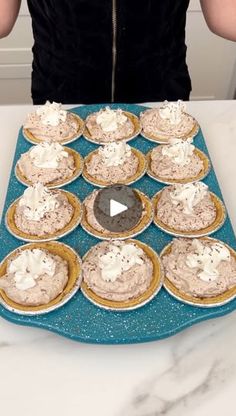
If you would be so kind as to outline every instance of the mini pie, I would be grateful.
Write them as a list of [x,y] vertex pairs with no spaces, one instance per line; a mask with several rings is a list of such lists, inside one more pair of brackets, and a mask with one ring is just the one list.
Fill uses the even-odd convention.
[[207,185],[201,182],[195,182],[197,183],[183,184],[177,184],[165,187],[153,197],[154,217],[154,221],[155,225],[167,233],[172,235],[192,238],[211,234],[220,228],[224,223],[226,216],[225,208],[221,200],[216,195],[209,191]]
[[236,297],[236,252],[222,241],[207,237],[192,240],[183,238],[175,239],[168,245],[164,249],[161,254],[161,257],[164,269],[164,286],[171,295],[185,303],[196,306],[207,307],[219,306],[224,304]]
[[112,240],[101,242],[91,248],[83,258],[83,281],[81,287],[82,292],[91,302],[103,308],[108,309],[121,311],[133,309],[140,307],[151,300],[158,292],[161,288],[162,282],[162,267],[158,256],[149,246],[136,240],[129,240],[123,241]]
[[27,186],[31,186],[36,183],[41,183],[51,189],[63,186],[73,181],[79,177],[82,172],[83,166],[83,160],[80,154],[71,148],[61,146],[60,143],[41,143],[36,146],[31,147],[28,152],[22,154],[15,167],[15,173],[18,180],[23,184]]
[[193,146],[189,140],[173,139],[166,145],[159,145],[148,152],[146,156],[148,165],[147,174],[151,177],[159,182],[167,184],[182,183],[189,183],[201,180],[206,177],[210,170],[210,162],[206,155],[198,149]]
[[75,229],[80,222],[82,215],[82,207],[78,198],[72,193],[62,190],[49,190],[41,184],[37,184],[32,187],[26,189],[23,195],[15,201],[9,208],[7,212],[5,221],[8,231],[20,240],[29,241],[45,241],[54,240],[66,235]]
[[152,204],[149,198],[145,194],[138,190],[134,190],[142,202],[143,208],[143,213],[142,217],[138,223],[135,227],[123,232],[114,232],[104,229],[99,223],[94,214],[94,202],[97,195],[100,191],[95,189],[91,194],[86,197],[83,203],[83,216],[81,222],[81,226],[90,234],[100,239],[125,239],[133,237],[138,235],[144,231],[151,224],[153,217],[153,211]]
[[65,144],[73,142],[82,135],[84,128],[84,121],[76,114],[62,109],[61,104],[55,102],[51,103],[47,101],[46,104],[40,107],[36,110],[28,115],[23,127],[23,134],[26,140],[27,140],[31,143],[36,144],[43,142],[58,142],[61,144]]
[[166,101],[158,108],[150,108],[146,110],[140,114],[140,120],[142,128],[142,135],[149,140],[159,143],[167,143],[170,138],[179,138],[184,139],[193,138],[197,134],[199,130],[199,126],[197,121],[190,115],[186,111],[186,105],[181,100],[177,100],[179,101],[170,103]]
[[106,144],[110,142],[116,142],[122,140],[128,141],[136,137],[140,133],[141,129],[140,123],[138,117],[131,113],[120,109],[113,109],[109,107],[104,108],[96,112],[88,115],[85,121],[85,129],[83,134],[86,139],[92,142],[100,144]]
[[83,174],[84,179],[90,183],[100,187],[108,186],[116,183],[128,185],[137,181],[145,174],[147,165],[145,157],[141,152],[136,149],[131,147],[123,141],[118,143],[114,142],[100,147],[96,150],[90,153],[85,159]]
[[13,312],[22,314],[31,315],[46,313],[58,308],[70,300],[80,287],[82,276],[81,261],[77,253],[71,248],[64,244],[56,242],[38,242],[24,245],[10,253],[0,264],[0,303],[7,309]]

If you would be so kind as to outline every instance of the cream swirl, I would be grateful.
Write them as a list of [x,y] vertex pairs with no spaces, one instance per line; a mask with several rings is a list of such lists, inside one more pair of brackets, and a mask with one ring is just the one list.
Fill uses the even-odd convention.
[[166,119],[171,123],[169,124],[175,125],[179,124],[182,120],[183,114],[186,110],[186,105],[180,100],[176,101],[178,102],[172,102],[164,101],[163,105],[159,108],[159,114],[162,119]]
[[59,203],[53,192],[49,190],[40,183],[38,183],[33,186],[26,189],[23,194],[19,201],[19,206],[23,208],[23,213],[26,218],[30,220],[38,221],[44,217],[45,213],[53,211],[58,207]]
[[35,249],[31,250],[30,249],[26,249],[19,254],[14,260],[12,260],[9,266],[9,273],[13,274],[15,283],[15,287],[20,290],[26,290],[35,286],[36,284],[36,280],[41,276],[45,274],[52,278],[55,272],[56,264],[54,260],[43,251],[39,249]]
[[163,156],[168,156],[166,157],[170,158],[173,163],[181,166],[185,166],[189,164],[191,161],[191,157],[193,154],[195,148],[196,147],[190,143],[192,143],[192,139],[191,138],[186,140],[176,139],[170,139],[169,141],[169,145],[162,146],[162,150],[161,151]]
[[48,100],[44,105],[39,107],[36,111],[36,113],[40,118],[43,125],[56,126],[60,125],[60,121],[64,122],[66,121],[67,113],[65,110],[62,110],[62,105],[59,103],[55,103],[57,102],[50,103]]
[[118,126],[119,125],[117,124],[122,125],[127,121],[127,117],[123,113],[121,109],[116,110],[112,110],[110,107],[106,107],[105,110],[100,111],[97,116],[96,119],[97,124],[99,124],[104,132],[111,132],[117,130]]
[[194,249],[194,254],[188,254],[186,260],[186,265],[191,268],[197,268],[201,270],[198,274],[198,277],[202,280],[206,282],[210,282],[217,279],[219,275],[219,271],[217,269],[221,261],[230,261],[230,252],[227,247],[219,243],[216,243],[210,246],[203,245],[201,242],[196,239],[192,240],[192,246]]
[[127,144],[124,142],[113,142],[99,148],[98,153],[102,158],[102,160],[103,164],[107,167],[118,166],[124,164],[124,163],[131,155],[131,147]]
[[32,161],[33,165],[39,168],[54,168],[54,169],[58,167],[60,161],[64,158],[68,158],[68,154],[60,144],[55,142],[56,143],[42,143],[33,147],[32,148],[29,153],[30,157]]
[[194,207],[206,196],[208,192],[208,186],[206,185],[202,182],[194,182],[196,183],[184,184],[178,184],[174,185],[174,190],[170,193],[170,197],[173,204],[177,206],[181,202],[183,206],[183,212],[186,214],[192,215]]
[[103,280],[108,281],[114,282],[120,276],[122,272],[127,271],[136,264],[142,265],[143,261],[141,257],[143,255],[143,251],[139,248],[132,244],[119,245],[111,244],[107,253],[103,255],[99,258],[99,267],[101,271],[101,276]]

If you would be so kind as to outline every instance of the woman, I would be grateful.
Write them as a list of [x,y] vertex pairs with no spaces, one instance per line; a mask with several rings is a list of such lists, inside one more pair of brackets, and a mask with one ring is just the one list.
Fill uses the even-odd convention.
[[[184,99],[188,100],[191,89],[191,83],[186,63],[185,26],[189,0],[86,0],[28,0],[29,11],[31,15],[34,39],[33,53],[32,96],[34,104],[42,104],[47,100],[65,103],[128,102],[141,102]],[[232,40],[236,40],[236,0],[201,0],[204,15],[210,29],[217,34]],[[0,37],[6,36],[12,30],[18,14],[21,0],[0,0]]]

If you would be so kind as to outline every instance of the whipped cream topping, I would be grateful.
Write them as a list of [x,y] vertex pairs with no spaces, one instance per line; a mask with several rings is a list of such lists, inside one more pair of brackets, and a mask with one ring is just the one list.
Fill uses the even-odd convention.
[[97,124],[99,124],[104,132],[111,132],[117,130],[118,126],[118,124],[122,125],[127,121],[127,117],[123,113],[121,109],[116,110],[112,110],[110,107],[106,107],[105,110],[103,110],[97,115],[96,120]]
[[16,288],[20,290],[26,290],[35,286],[36,284],[36,280],[41,276],[45,274],[51,277],[53,276],[55,272],[56,264],[54,260],[43,251],[39,249],[34,249],[32,250],[26,249],[19,254],[9,265],[9,273],[13,273]]
[[180,123],[182,119],[183,113],[186,112],[186,106],[181,99],[176,102],[177,103],[173,102],[164,101],[163,105],[159,108],[159,114],[162,119],[167,119],[172,125],[176,125]]
[[170,191],[170,196],[171,200],[174,205],[178,205],[181,202],[183,206],[183,212],[186,214],[192,214],[193,212],[194,207],[206,196],[208,192],[208,186],[206,185],[202,182],[195,182],[197,183],[183,184],[175,184],[174,189],[171,193]]
[[196,147],[190,143],[192,143],[192,139],[190,138],[186,140],[176,139],[174,138],[169,140],[169,145],[162,146],[162,155],[167,157],[170,158],[173,163],[181,166],[185,166],[189,164],[195,148]]
[[109,250],[106,254],[102,255],[99,259],[99,267],[101,271],[101,276],[104,281],[109,281],[114,282],[120,276],[123,271],[127,271],[136,264],[142,265],[143,261],[141,257],[143,255],[143,251],[139,248],[132,244],[125,244],[121,246],[113,244],[110,245]]
[[55,194],[39,183],[38,183],[33,186],[26,189],[23,194],[19,201],[19,206],[25,207],[23,213],[26,218],[30,220],[38,221],[44,217],[45,213],[52,211],[58,207],[58,202]]
[[219,243],[216,243],[210,246],[206,246],[202,244],[199,240],[195,239],[191,242],[195,252],[194,254],[189,254],[186,259],[186,263],[188,267],[193,268],[197,268],[202,271],[198,273],[198,277],[202,280],[206,282],[210,282],[217,279],[219,272],[217,268],[221,261],[230,261],[230,252],[227,247]]
[[64,122],[66,121],[67,113],[65,110],[62,110],[62,106],[60,103],[56,103],[56,102],[51,103],[48,101],[44,104],[46,105],[41,106],[36,110],[36,114],[40,117],[42,124],[52,126],[58,126],[60,123],[60,121]]
[[68,154],[60,144],[55,142],[56,143],[42,143],[35,146],[31,149],[29,154],[32,161],[34,165],[35,166],[39,168],[57,168],[59,164],[60,161],[64,158],[68,158]]
[[113,142],[99,148],[98,152],[99,154],[102,158],[103,162],[106,167],[117,166],[122,165],[126,160],[128,158],[131,156],[131,147],[127,144],[124,142]]

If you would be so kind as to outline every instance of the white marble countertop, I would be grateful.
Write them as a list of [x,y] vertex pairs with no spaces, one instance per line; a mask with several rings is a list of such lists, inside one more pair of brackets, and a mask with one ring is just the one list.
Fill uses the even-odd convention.
[[[76,343],[42,330],[17,326],[0,319],[0,399],[1,413],[7,416],[37,416],[53,414],[59,416],[74,414],[105,416],[204,416],[219,415],[235,416],[236,356],[236,313],[211,321],[203,322],[168,339],[147,344],[114,346],[91,345]],[[190,102],[187,109],[198,119],[203,131],[234,229],[236,230],[236,101],[215,101],[211,102]],[[20,126],[31,106],[0,106],[0,215],[4,201],[18,132]]]

